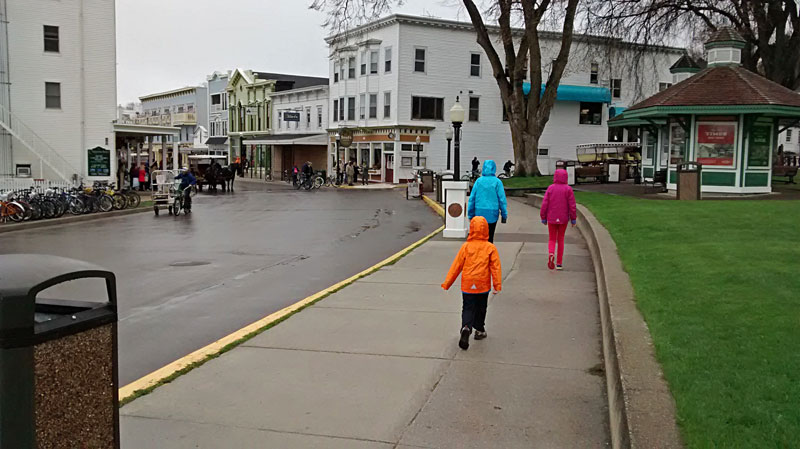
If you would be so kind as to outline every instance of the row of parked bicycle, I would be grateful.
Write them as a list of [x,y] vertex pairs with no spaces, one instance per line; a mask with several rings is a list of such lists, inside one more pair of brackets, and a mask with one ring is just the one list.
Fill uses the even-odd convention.
[[[322,172],[315,172],[313,175],[309,176],[301,172],[297,174],[296,178],[293,178],[287,169],[284,173],[284,182],[291,184],[298,190],[302,189],[309,190],[318,189],[324,186],[327,187],[340,187],[345,184],[343,179],[339,180],[335,175],[323,176]],[[360,181],[361,184],[368,184],[368,179],[363,177]]]
[[117,190],[111,185],[96,182],[92,187],[81,186],[76,188],[68,189],[58,187],[42,188],[30,188],[4,192],[0,192],[0,222],[19,222],[31,220],[58,218],[68,213],[75,215],[126,209],[138,207],[141,201],[139,194],[131,190]]

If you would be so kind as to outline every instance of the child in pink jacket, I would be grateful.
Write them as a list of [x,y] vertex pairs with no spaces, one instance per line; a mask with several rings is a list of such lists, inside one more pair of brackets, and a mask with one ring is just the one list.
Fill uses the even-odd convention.
[[[546,192],[541,206],[540,215],[542,223],[548,226],[549,234],[548,248],[549,256],[547,268],[561,270],[563,258],[565,233],[567,228],[568,222],[575,226],[577,216],[576,203],[573,190],[568,184],[568,172],[563,169],[557,169],[554,174],[554,183],[549,186]],[[557,261],[553,262],[557,243],[558,247]]]

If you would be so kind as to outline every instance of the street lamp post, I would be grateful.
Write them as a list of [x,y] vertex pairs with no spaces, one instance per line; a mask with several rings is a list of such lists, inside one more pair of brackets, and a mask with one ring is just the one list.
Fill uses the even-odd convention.
[[461,126],[465,117],[465,111],[459,102],[459,98],[457,95],[456,102],[450,110],[450,117],[454,130],[454,179],[458,180],[460,176],[460,148]]
[[453,132],[452,130],[449,126],[445,132],[445,136],[447,141],[447,160],[446,169],[449,171],[451,167],[451,142],[453,138]]
[[415,140],[416,144],[416,158],[417,156],[416,162],[416,166],[420,168],[420,151],[421,153],[420,146],[421,140],[420,136],[417,136]]
[[336,182],[338,183],[341,178],[340,174],[339,153],[339,148],[341,140],[341,134],[338,132],[336,132],[335,137],[335,147],[334,164],[336,168]]

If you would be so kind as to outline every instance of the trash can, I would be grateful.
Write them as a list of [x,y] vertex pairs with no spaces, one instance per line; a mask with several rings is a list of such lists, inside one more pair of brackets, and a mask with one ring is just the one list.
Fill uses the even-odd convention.
[[[119,447],[116,284],[114,274],[94,265],[71,259],[45,255],[16,254],[0,256],[0,448]],[[89,278],[104,279],[107,300],[99,303],[37,297],[43,290],[70,281]]]
[[677,200],[701,200],[701,188],[702,164],[695,162],[682,162],[677,165],[677,175],[678,179],[677,186]]
[[419,174],[421,182],[421,192],[434,192],[434,171],[427,169],[419,171]]

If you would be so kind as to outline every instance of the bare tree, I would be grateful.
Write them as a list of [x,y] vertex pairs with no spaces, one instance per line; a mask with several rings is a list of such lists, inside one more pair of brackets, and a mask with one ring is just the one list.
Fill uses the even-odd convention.
[[743,52],[743,66],[791,89],[800,89],[800,21],[798,0],[587,0],[579,15],[586,20],[585,27],[588,32],[618,37],[645,44],[662,44],[669,40],[685,41],[687,37],[696,45],[712,32],[723,26],[733,26],[747,41],[747,46]]
[[[566,68],[573,38],[575,17],[579,0],[489,0],[480,9],[473,0],[463,0],[463,4],[475,29],[477,43],[482,47],[491,65],[492,74],[498,85],[510,127],[518,175],[538,175],[536,159],[539,140],[543,133],[556,99],[557,88]],[[349,28],[377,18],[390,11],[393,6],[402,4],[402,0],[314,0],[310,8],[328,13],[325,25],[335,35]],[[550,72],[545,84],[544,92],[539,95],[544,78],[542,74],[542,62],[541,35],[548,26],[561,28],[561,42],[557,56],[552,62]],[[523,83],[526,78],[526,72],[530,76],[531,90],[529,96],[523,93]],[[494,45],[498,33],[502,48],[499,52]],[[491,18],[496,24],[487,24],[484,17]]]

